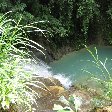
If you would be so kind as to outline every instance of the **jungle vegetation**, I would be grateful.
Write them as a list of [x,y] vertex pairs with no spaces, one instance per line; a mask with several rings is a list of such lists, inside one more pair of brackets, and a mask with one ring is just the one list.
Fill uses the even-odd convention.
[[[1,77],[0,82],[1,80],[1,87],[0,106],[2,109],[6,109],[10,107],[13,103],[17,102],[25,104],[28,109],[32,110],[29,103],[33,102],[34,104],[35,100],[33,94],[30,93],[30,91],[25,91],[29,89],[28,84],[32,84],[32,79],[33,77],[31,73],[23,72],[24,70],[20,63],[22,60],[26,63],[30,61],[24,57],[28,54],[22,50],[20,46],[21,44],[25,45],[29,45],[29,41],[35,43],[36,42],[46,43],[51,42],[50,46],[54,48],[59,48],[65,45],[75,46],[76,49],[81,48],[85,44],[89,44],[93,43],[101,45],[101,44],[110,45],[112,42],[112,1],[110,0],[32,0],[0,0],[0,53],[1,51],[0,58],[0,66],[1,72],[0,70]],[[29,35],[33,41],[31,41],[27,38],[24,38],[26,30],[23,26],[30,28]],[[7,14],[6,18],[3,14],[10,11],[13,12]],[[24,96],[27,96],[28,93],[28,97],[26,97],[26,102],[24,102]],[[112,85],[110,79],[109,86]],[[16,85],[20,85],[19,87],[14,85],[16,81]],[[111,92],[108,97],[112,96]],[[34,24],[35,23],[33,27],[29,27]],[[21,75],[24,76],[21,79]],[[35,83],[32,85],[36,86]],[[29,24],[29,26],[24,25]],[[110,91],[112,90],[110,86]],[[12,64],[12,66],[9,65]]]
[[20,13],[22,17],[23,18],[20,24],[24,24],[32,22],[37,22],[37,26],[42,29],[48,31],[43,33],[45,34],[39,33],[31,33],[30,37],[34,40],[38,41],[42,39],[43,42],[44,40],[46,44],[46,40],[47,40],[53,43],[53,47],[59,48],[63,46],[68,44],[77,47],[75,48],[80,48],[84,44],[89,44],[93,43],[100,44],[111,44],[112,42],[112,30],[111,32],[112,26],[112,1],[110,0],[32,0],[4,0],[0,0],[0,13],[3,13],[9,11],[13,11],[13,14],[11,14],[11,17],[16,19],[20,18]]

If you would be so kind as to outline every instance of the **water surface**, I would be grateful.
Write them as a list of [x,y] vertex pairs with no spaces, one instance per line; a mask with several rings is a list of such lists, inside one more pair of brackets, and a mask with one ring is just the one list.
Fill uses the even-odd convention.
[[[50,63],[51,70],[52,70],[54,74],[63,74],[68,77],[70,77],[70,79],[74,82],[83,82],[85,81],[86,83],[86,80],[94,75],[105,80],[105,76],[108,77],[108,75],[106,71],[102,66],[101,64],[100,67],[102,70],[103,68],[103,72],[95,66],[97,65],[92,62],[93,61],[95,61],[93,57],[91,55],[87,50],[85,47],[84,49],[70,53],[62,57],[60,60],[52,62],[53,63]],[[88,48],[92,51],[96,58],[97,56],[98,55],[99,60],[100,60],[104,63],[106,58],[108,58],[108,59],[105,64],[107,68],[111,75],[112,69],[111,71],[112,65],[112,47],[108,47],[104,46],[105,47],[96,47],[97,48],[97,52],[98,52],[96,56],[96,52],[94,48],[94,47],[92,47]]]

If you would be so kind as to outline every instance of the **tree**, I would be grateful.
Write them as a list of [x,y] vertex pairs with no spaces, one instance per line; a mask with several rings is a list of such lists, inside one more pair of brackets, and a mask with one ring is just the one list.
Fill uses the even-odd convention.
[[[9,10],[11,9],[17,12],[22,14],[24,19],[23,23],[24,25],[24,22],[35,21],[42,21],[44,22],[39,22],[38,25],[41,29],[49,31],[47,33],[48,37],[46,38],[48,38],[56,44],[58,43],[62,43],[64,41],[68,41],[72,40],[72,43],[85,44],[92,42],[92,43],[96,42],[92,40],[97,40],[103,41],[100,44],[105,42],[109,44],[111,43],[112,39],[111,27],[112,21],[111,23],[112,17],[112,1],[110,0],[60,0],[32,0],[23,0],[25,1],[19,0],[1,0],[0,6],[1,10],[0,12],[4,12]],[[16,13],[13,17],[18,17]]]

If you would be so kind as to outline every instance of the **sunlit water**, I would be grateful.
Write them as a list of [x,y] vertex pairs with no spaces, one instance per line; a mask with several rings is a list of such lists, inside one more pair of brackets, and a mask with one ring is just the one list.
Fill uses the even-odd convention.
[[[69,77],[71,81],[75,83],[75,82],[79,82],[81,83],[86,82],[89,78],[94,76],[105,80],[107,78],[108,78],[108,74],[106,70],[107,69],[104,69],[100,63],[100,68],[103,69],[103,73],[99,68],[97,68],[95,63],[92,61],[96,61],[94,59],[86,49],[86,48],[75,52],[73,52],[69,54],[64,56],[64,57],[57,61],[55,61],[51,63],[50,62],[51,71],[53,71],[53,74],[63,74],[67,77]],[[96,52],[94,48],[94,47],[93,47],[88,48],[92,51],[96,58],[98,55],[99,61],[100,59],[103,64],[105,62],[106,58],[108,59],[105,64],[106,67],[110,73],[111,75],[112,73],[112,69],[111,71],[112,65],[112,47],[96,47],[97,48],[97,52],[98,52],[96,56]],[[106,78],[105,77],[106,75]]]

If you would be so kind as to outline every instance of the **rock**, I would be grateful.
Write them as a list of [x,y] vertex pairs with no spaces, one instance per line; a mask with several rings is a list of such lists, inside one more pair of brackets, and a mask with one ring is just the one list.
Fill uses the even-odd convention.
[[47,86],[47,89],[49,90],[44,91],[46,90],[41,90],[40,93],[40,95],[41,93],[40,98],[37,99],[37,103],[38,107],[36,108],[36,112],[40,112],[40,110],[52,110],[52,109],[55,103],[56,104],[58,102],[59,98],[65,91],[65,89],[63,87],[59,86]]
[[112,105],[111,106],[107,106],[102,108],[95,109],[97,110],[94,112],[112,112]]
[[[55,85],[60,86],[62,86],[61,82],[57,79],[53,77],[37,77],[37,78],[32,80],[36,81],[37,81],[37,82],[37,86],[38,85],[42,86],[42,84],[40,84],[43,83],[44,85],[49,86],[57,86]],[[40,83],[38,83],[38,82],[42,82]]]
[[47,87],[50,93],[55,95],[59,95],[63,93],[65,90],[63,87],[59,86],[49,86]]
[[51,98],[56,97],[57,97],[61,95],[65,90],[63,87],[59,86],[45,86],[47,87],[43,89],[39,89],[38,92],[39,94],[40,92],[40,97],[47,97],[48,96],[49,97],[53,97]]
[[42,77],[38,77],[35,79],[32,80],[36,82],[34,83],[38,86],[30,85],[28,85],[31,89],[35,91],[38,95],[40,97],[48,95],[56,93],[55,94],[61,93],[59,92],[64,91],[64,87],[63,89],[62,85],[59,80],[52,77],[46,78]]
[[[65,105],[60,101],[59,100],[60,97],[63,96],[68,100],[70,95],[74,95],[78,98],[81,99],[81,103],[80,110],[77,111],[80,112],[112,112],[112,107],[108,106],[104,108],[98,109],[94,111],[92,111],[94,107],[93,106],[91,102],[92,98],[95,96],[99,96],[99,94],[96,94],[96,91],[88,89],[89,88],[84,89],[80,88],[78,88],[74,86],[70,88],[69,89],[69,90],[64,88],[58,79],[56,79],[52,77],[47,78],[39,77],[33,81],[37,81],[39,88],[33,87],[32,85],[32,89],[36,91],[34,92],[37,92],[39,96],[39,98],[37,98],[36,103],[37,101],[37,106],[34,105],[34,106],[36,109],[36,111],[34,112],[44,112],[48,110],[52,111],[52,110],[54,106],[54,104],[58,104],[64,107]],[[39,83],[40,82],[42,83]]]

